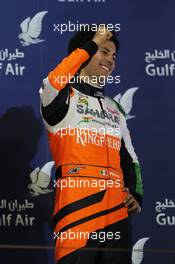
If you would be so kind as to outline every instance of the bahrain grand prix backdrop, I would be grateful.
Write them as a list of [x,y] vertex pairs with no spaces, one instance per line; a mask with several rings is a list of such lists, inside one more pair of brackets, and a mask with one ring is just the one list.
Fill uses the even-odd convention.
[[[40,106],[39,91],[42,81],[50,70],[58,64],[61,59],[67,55],[67,47],[70,37],[79,29],[81,24],[109,24],[119,35],[120,47],[117,57],[117,66],[114,75],[116,81],[106,86],[106,93],[120,102],[126,112],[128,125],[134,145],[140,161],[144,186],[144,200],[142,213],[132,217],[133,225],[133,247],[141,250],[137,252],[133,250],[133,264],[151,264],[155,262],[161,264],[175,264],[175,175],[174,171],[175,157],[175,67],[175,0],[166,1],[162,0],[149,1],[129,0],[42,0],[18,1],[7,0],[1,1],[0,16],[0,108],[0,169],[1,173],[0,196],[0,262],[4,264],[18,263],[33,264],[54,264],[54,239],[51,226],[51,218],[54,194],[54,163],[51,158],[48,146],[46,133],[40,117]],[[145,253],[141,254],[144,247]]]

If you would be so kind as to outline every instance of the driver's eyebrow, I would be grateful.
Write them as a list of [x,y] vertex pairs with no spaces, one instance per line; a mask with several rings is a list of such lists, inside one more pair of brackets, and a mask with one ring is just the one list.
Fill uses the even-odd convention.
[[[105,47],[101,47],[101,49],[105,49],[106,51],[111,52],[111,50]],[[113,54],[115,57],[117,55],[115,51]]]

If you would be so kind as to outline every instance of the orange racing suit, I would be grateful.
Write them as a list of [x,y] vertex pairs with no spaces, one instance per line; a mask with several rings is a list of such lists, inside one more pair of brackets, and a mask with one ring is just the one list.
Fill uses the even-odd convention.
[[[56,248],[55,255],[57,261],[77,250],[86,246],[88,240],[88,236],[74,236],[74,240],[70,239],[70,234],[77,234],[81,232],[88,234],[104,228],[128,217],[128,212],[123,203],[126,194],[123,190],[124,186],[128,186],[130,191],[140,204],[142,199],[142,184],[137,156],[134,151],[126,123],[125,115],[119,104],[115,102],[111,97],[104,96],[104,89],[100,88],[94,87],[86,83],[81,84],[76,82],[71,82],[69,76],[75,76],[82,65],[86,62],[94,55],[98,48],[94,42],[90,41],[83,48],[75,50],[67,57],[62,60],[55,69],[50,72],[47,78],[43,80],[43,84],[40,90],[41,104],[41,112],[48,134],[50,149],[57,169],[55,185],[56,189],[55,202],[53,215],[54,229],[54,234],[57,234],[56,239]],[[60,235],[64,233],[65,239],[60,239]]]

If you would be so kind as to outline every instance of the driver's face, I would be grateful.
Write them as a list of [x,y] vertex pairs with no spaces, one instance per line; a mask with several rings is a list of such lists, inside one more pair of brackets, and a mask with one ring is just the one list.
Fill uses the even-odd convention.
[[112,41],[108,40],[106,40],[103,45],[101,45],[96,53],[91,59],[87,66],[84,69],[84,73],[86,73],[89,77],[92,76],[98,76],[96,77],[104,76],[106,77],[110,75],[114,69],[115,68],[116,54],[116,49],[115,45]]

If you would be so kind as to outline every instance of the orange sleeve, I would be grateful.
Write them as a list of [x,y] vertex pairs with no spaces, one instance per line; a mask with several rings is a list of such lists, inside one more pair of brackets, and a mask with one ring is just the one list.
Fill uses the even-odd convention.
[[90,57],[89,53],[86,50],[77,48],[76,50],[72,52],[69,56],[65,57],[57,66],[54,70],[50,72],[48,76],[50,84],[56,89],[60,91],[62,89],[63,89],[70,80],[70,76],[74,76],[82,64],[87,61]]

